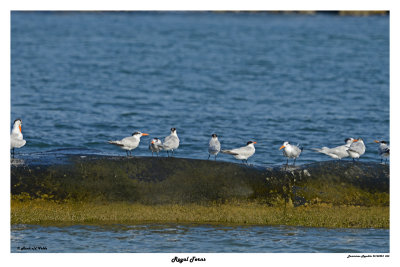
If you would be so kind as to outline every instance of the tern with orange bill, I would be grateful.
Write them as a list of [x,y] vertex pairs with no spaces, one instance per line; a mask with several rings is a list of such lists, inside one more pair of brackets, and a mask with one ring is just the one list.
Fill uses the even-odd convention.
[[236,159],[242,160],[243,163],[247,163],[248,158],[252,156],[255,152],[255,149],[254,144],[258,143],[254,141],[248,141],[246,146],[234,149],[228,150],[221,150],[222,153],[233,155]]
[[355,160],[355,158],[359,159],[361,155],[362,156],[365,153],[366,149],[365,145],[362,138],[357,138],[359,139],[355,139],[353,143],[350,146],[347,151],[348,151],[350,157],[353,158],[353,163]]
[[293,167],[295,164],[296,158],[300,156],[300,155],[303,150],[303,148],[298,146],[292,145],[289,142],[285,141],[281,147],[280,146],[279,150],[284,149],[283,152],[283,154],[286,158],[287,156],[287,161],[286,165],[288,165],[288,162],[289,158],[294,158],[294,160]]
[[22,128],[22,120],[20,119],[16,119],[14,122],[12,131],[10,137],[10,149],[12,149],[12,158],[14,158],[15,151],[15,148],[19,148],[23,147],[26,143],[26,140],[23,139]]
[[121,149],[126,150],[127,155],[128,157],[128,151],[131,156],[132,156],[132,150],[138,147],[140,142],[140,138],[143,136],[145,136],[150,135],[146,133],[142,133],[137,131],[132,134],[132,136],[126,137],[121,140],[109,141],[107,142],[109,143],[120,147]]
[[163,150],[162,149],[162,144],[161,140],[157,138],[153,138],[150,143],[149,146],[149,148],[152,152],[152,156],[153,158],[153,153],[156,152],[157,154],[157,158],[159,155],[159,151]]

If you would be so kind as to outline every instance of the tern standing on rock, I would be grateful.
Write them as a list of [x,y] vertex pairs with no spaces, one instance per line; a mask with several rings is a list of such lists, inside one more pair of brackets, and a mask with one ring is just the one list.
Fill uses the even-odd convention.
[[10,149],[12,149],[12,158],[14,158],[15,151],[15,148],[19,148],[23,147],[26,143],[26,140],[23,139],[23,136],[21,128],[22,124],[22,120],[20,119],[16,119],[14,122],[12,131],[10,137]]
[[252,156],[255,152],[255,149],[254,144],[258,143],[254,141],[249,141],[246,146],[234,149],[228,150],[221,150],[222,153],[233,155],[236,159],[242,160],[243,163],[247,163],[248,158]]
[[159,155],[159,151],[162,150],[162,144],[161,140],[157,138],[153,138],[151,141],[150,145],[149,143],[149,148],[152,152],[152,157],[154,152],[158,153],[157,154],[157,158]]
[[112,141],[108,141],[108,143],[119,146],[122,149],[126,150],[127,155],[128,157],[128,151],[132,157],[132,150],[138,147],[139,143],[140,143],[140,139],[142,136],[146,136],[150,134],[138,132],[135,132],[131,135],[133,136],[126,137],[121,140]]
[[165,137],[163,145],[162,144],[162,149],[167,151],[168,156],[169,158],[169,151],[172,151],[172,157],[174,153],[174,152],[179,146],[180,141],[177,135],[176,128],[171,128],[171,133],[169,136]]
[[348,149],[354,141],[356,139],[351,138],[347,138],[346,140],[345,138],[345,145],[339,146],[333,148],[323,147],[320,149],[312,149],[315,150],[317,152],[322,153],[331,157],[332,158],[341,160],[342,158],[349,157]]
[[354,141],[348,149],[349,156],[355,161],[355,158],[359,159],[361,155],[362,156],[365,153],[366,149],[365,145],[362,138],[359,138],[355,140]]
[[387,159],[390,155],[390,148],[386,141],[381,141],[375,140],[373,141],[380,144],[380,145],[378,149],[378,152],[381,158],[381,164],[384,156],[386,158],[385,163],[386,165]]
[[216,134],[212,134],[211,140],[209,141],[209,145],[208,149],[209,155],[208,160],[212,154],[213,155],[215,156],[215,161],[217,156],[220,151],[220,143]]
[[287,156],[287,161],[286,165],[288,165],[288,159],[290,158],[294,158],[294,160],[293,167],[295,164],[296,158],[299,157],[299,156],[303,150],[303,148],[301,148],[297,145],[298,146],[292,145],[287,141],[283,143],[283,144],[279,149],[279,150],[284,149],[283,152],[283,154],[286,158]]

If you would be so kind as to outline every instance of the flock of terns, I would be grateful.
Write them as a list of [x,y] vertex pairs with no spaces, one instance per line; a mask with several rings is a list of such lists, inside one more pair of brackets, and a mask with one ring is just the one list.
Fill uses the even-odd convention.
[[[355,139],[353,138],[347,138],[344,145],[339,146],[332,148],[325,147],[312,149],[315,151],[329,156],[334,159],[340,159],[350,157],[354,160],[360,158],[365,152],[366,148],[362,138]],[[208,160],[212,154],[216,159],[219,152],[232,155],[237,159],[242,161],[243,163],[247,163],[248,158],[252,156],[255,152],[255,141],[249,141],[246,146],[228,150],[221,150],[221,146],[216,134],[212,134],[208,149],[209,155]],[[180,141],[175,128],[171,128],[171,132],[170,135],[164,138],[164,142],[157,138],[153,138],[149,144],[149,148],[152,152],[152,157],[154,152],[159,156],[159,152],[163,150],[167,152],[169,158],[170,150],[173,157],[174,152],[179,146]],[[108,141],[108,143],[115,145],[126,151],[127,156],[132,155],[132,151],[139,146],[140,138],[149,134],[137,131],[132,134],[132,136],[126,137],[120,140]],[[27,142],[23,138],[21,127],[22,123],[22,119],[15,119],[11,134],[10,141],[12,152],[12,157],[14,157],[14,149],[23,147]],[[283,154],[287,159],[286,165],[288,165],[289,158],[294,159],[293,164],[294,166],[296,160],[300,155],[303,150],[303,148],[298,145],[293,145],[288,142],[284,142],[282,146],[278,149],[283,150]],[[381,164],[384,157],[385,159],[386,157],[385,164],[390,154],[390,147],[386,141],[379,141],[375,140],[375,142],[380,144],[378,148],[378,152],[381,158]]]

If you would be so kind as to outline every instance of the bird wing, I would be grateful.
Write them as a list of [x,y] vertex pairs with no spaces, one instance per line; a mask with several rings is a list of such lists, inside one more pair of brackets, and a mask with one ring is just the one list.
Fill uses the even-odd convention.
[[361,143],[355,142],[357,143],[353,143],[348,149],[348,151],[355,152],[359,154],[362,154],[363,152],[363,148]]
[[23,140],[23,136],[22,133],[11,133],[10,138],[13,139],[19,140]]
[[126,146],[132,147],[136,147],[138,146],[140,142],[140,138],[137,138],[133,136],[129,136],[131,137],[126,137],[121,140],[121,143]]
[[21,139],[11,138],[10,143],[11,148],[19,148],[25,145],[26,144],[26,140]]
[[331,148],[325,147],[321,147],[323,148],[311,148],[313,151],[325,154],[328,153],[329,153],[330,149]]
[[162,146],[164,148],[168,148],[176,146],[178,143],[179,145],[179,139],[178,137],[173,135],[171,135],[167,136],[164,140],[164,142]]
[[111,140],[107,142],[110,144],[111,144],[119,146],[124,146],[124,144],[122,144],[120,140]]
[[302,152],[303,148],[301,146],[300,148],[298,144],[297,146],[293,146],[293,148],[296,154],[298,155]]
[[254,155],[254,150],[253,148],[248,146],[243,146],[245,147],[241,147],[236,149],[230,150],[233,152],[237,154],[237,155],[241,155],[246,157],[250,157],[253,153]]
[[216,152],[220,151],[220,142],[211,140],[209,143],[209,148],[208,148],[210,152]]
[[137,147],[140,141],[136,138],[132,136],[128,137],[126,137],[121,140],[109,141],[108,142],[108,143],[122,147],[126,146],[127,147]]
[[380,151],[380,154],[385,154],[385,153],[389,154],[390,152],[390,147],[384,147],[386,148],[382,148]]

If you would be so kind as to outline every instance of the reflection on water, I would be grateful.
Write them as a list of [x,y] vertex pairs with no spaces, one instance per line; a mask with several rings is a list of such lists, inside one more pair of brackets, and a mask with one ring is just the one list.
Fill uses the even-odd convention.
[[48,226],[16,225],[11,228],[11,252],[82,252],[147,253],[156,252],[169,253],[173,252],[180,253],[190,252],[207,253],[233,252],[270,253],[309,253],[313,252],[332,253],[389,253],[389,229],[336,229],[281,226],[277,227],[265,226],[233,226],[211,225],[152,224],[148,225],[119,225],[97,226],[85,225],[63,226]]

